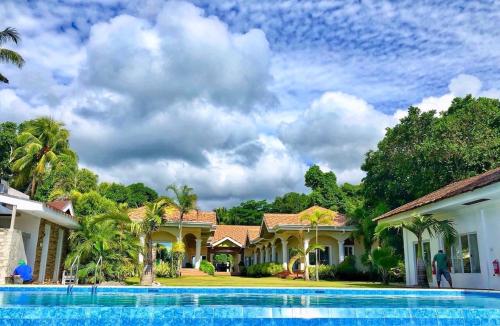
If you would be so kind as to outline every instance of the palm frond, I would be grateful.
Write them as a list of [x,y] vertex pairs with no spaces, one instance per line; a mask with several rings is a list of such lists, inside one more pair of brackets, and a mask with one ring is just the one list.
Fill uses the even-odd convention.
[[0,32],[0,44],[3,44],[8,41],[11,41],[17,44],[21,41],[21,38],[19,33],[16,29],[11,27],[8,27],[4,29],[4,30]]
[[25,64],[25,61],[21,55],[14,51],[9,49],[1,48],[0,49],[0,62],[5,63],[13,64],[20,68]]

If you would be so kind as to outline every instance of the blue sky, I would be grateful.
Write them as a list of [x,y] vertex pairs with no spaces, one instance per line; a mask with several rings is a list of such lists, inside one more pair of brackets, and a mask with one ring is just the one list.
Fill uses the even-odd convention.
[[322,168],[335,171],[340,181],[359,182],[363,176],[360,166],[367,150],[375,148],[387,128],[394,125],[410,105],[417,105],[423,110],[445,111],[453,97],[466,95],[499,97],[500,65],[500,3],[496,1],[396,1],[209,1],[175,2],[159,0],[137,1],[116,0],[94,1],[15,1],[8,0],[0,2],[0,21],[6,26],[16,26],[23,36],[23,42],[17,49],[28,61],[22,71],[1,64],[2,72],[10,78],[12,84],[0,87],[0,120],[20,121],[42,115],[50,115],[65,122],[72,133],[71,143],[79,153],[81,164],[98,172],[102,181],[147,182],[161,192],[168,183],[189,183],[200,194],[202,208],[230,205],[249,198],[270,198],[288,191],[304,191],[303,173],[311,163],[318,163]]

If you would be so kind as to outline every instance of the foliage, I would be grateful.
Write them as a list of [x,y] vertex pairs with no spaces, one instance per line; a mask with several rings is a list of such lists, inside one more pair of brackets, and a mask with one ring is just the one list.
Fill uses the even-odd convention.
[[[1,47],[4,43],[9,41],[18,44],[21,40],[20,34],[18,33],[16,29],[11,27],[7,27],[2,31],[0,31],[0,62],[12,64],[20,68],[24,65],[25,62],[22,56],[16,52],[12,50]],[[0,73],[0,82],[9,83],[9,81],[4,75]]]
[[0,179],[8,180],[12,177],[11,160],[14,151],[17,146],[17,125],[12,122],[4,122],[0,124]]
[[436,116],[434,111],[422,112],[417,107],[410,107],[407,116],[396,126],[388,129],[384,138],[378,145],[377,150],[368,152],[362,168],[367,173],[364,182],[366,199],[372,204],[383,202],[391,209],[427,194],[452,182],[481,173],[499,166],[500,148],[500,101],[495,99],[481,98],[476,99],[469,96],[463,98],[455,98],[447,111],[440,116]]
[[158,277],[170,277],[171,275],[171,268],[169,263],[165,262],[162,261],[155,265],[155,275]]
[[205,273],[210,275],[214,275],[215,271],[215,268],[213,264],[212,263],[205,260],[202,260],[200,264],[200,270]]
[[298,213],[312,206],[311,200],[309,196],[305,194],[300,194],[295,192],[287,193],[280,197],[280,196],[276,197],[269,210],[276,213]]
[[313,204],[316,205],[344,213],[346,210],[345,199],[345,195],[337,184],[337,180],[335,174],[332,172],[323,172],[318,165],[312,165],[305,175],[305,185],[313,190],[310,196],[310,198]]
[[117,210],[118,208],[116,203],[102,196],[96,191],[92,191],[83,194],[76,192],[72,192],[72,197],[74,204],[75,214],[80,218],[113,212]]
[[275,263],[261,263],[259,264],[255,264],[247,267],[246,271],[246,275],[250,277],[263,277],[270,276],[274,275],[283,271],[283,267],[281,264]]
[[357,274],[358,274],[358,271],[356,267],[356,257],[354,256],[347,256],[342,262],[337,265],[336,270],[336,275],[337,279],[342,280],[351,280],[355,279]]
[[231,254],[217,253],[219,254],[214,255],[214,261],[217,263],[224,264],[229,262],[231,264],[233,260],[233,258]]
[[145,203],[154,201],[159,197],[156,191],[146,186],[142,183],[135,183],[127,186],[128,190],[128,197],[127,202],[129,205],[129,207],[142,207]]
[[405,229],[414,234],[417,238],[417,275],[418,285],[422,287],[428,287],[427,271],[425,269],[425,265],[423,261],[422,244],[423,246],[423,235],[426,231],[430,237],[441,236],[444,240],[446,245],[451,245],[455,240],[457,236],[457,232],[452,221],[450,220],[438,220],[431,216],[425,216],[417,214],[413,214],[410,221],[406,222],[397,221],[395,222],[383,222],[378,224],[375,230],[376,235],[379,235],[383,232],[389,229]]
[[310,266],[309,269],[309,275],[311,275],[311,279],[314,280],[318,280],[318,278],[316,278],[316,271],[318,268],[319,279],[324,280],[328,280],[330,281],[335,280],[336,272],[336,266],[332,265],[319,265],[319,269],[318,266]]
[[[308,257],[310,253],[319,250],[324,250],[324,246],[317,244],[312,244],[314,245],[310,245],[307,249],[301,248],[294,248],[294,249],[288,263],[288,269],[292,274],[293,272],[293,266],[295,262],[299,261],[304,264],[305,272],[304,278],[307,282],[309,279],[309,266],[307,263],[306,257]],[[303,242],[300,238],[299,241],[300,243],[304,243]]]
[[82,168],[84,169],[79,169],[76,175],[75,181],[75,185],[73,189],[83,193],[97,190],[97,188],[98,176],[94,173],[88,169]]
[[86,217],[80,220],[81,229],[72,231],[69,237],[70,243],[70,251],[65,262],[67,267],[71,264],[76,256],[80,256],[80,261],[81,267],[79,271],[79,277],[84,281],[92,283],[96,281],[95,268],[96,270],[96,262],[102,257],[102,266],[103,276],[105,280],[120,280],[133,275],[135,271],[134,267],[137,261],[140,250],[140,245],[137,237],[129,231],[130,220],[126,214],[122,212],[118,212],[92,217]]
[[241,204],[232,208],[228,210],[222,209],[217,210],[219,220],[221,224],[242,225],[258,225],[262,222],[263,214],[269,210],[269,205],[266,200],[250,200],[241,203]]
[[98,192],[105,197],[118,203],[124,203],[128,202],[130,196],[129,192],[129,188],[121,184],[115,183],[101,183],[98,188]]
[[382,280],[382,284],[389,284],[389,278],[391,269],[397,267],[400,260],[400,258],[394,253],[394,249],[390,247],[377,247],[372,252],[371,257],[373,264],[378,270]]

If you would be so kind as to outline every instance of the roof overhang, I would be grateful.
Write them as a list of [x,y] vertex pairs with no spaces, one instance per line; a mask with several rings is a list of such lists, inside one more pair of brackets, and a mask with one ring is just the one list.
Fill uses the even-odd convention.
[[16,210],[20,212],[24,212],[30,215],[41,218],[45,219],[53,223],[72,229],[76,229],[80,227],[79,223],[71,216],[50,207],[43,203],[27,199],[16,197],[10,195],[4,194],[0,194],[0,203],[4,203],[12,206],[16,206]]
[[214,247],[226,241],[229,241],[233,243],[239,247],[242,248],[246,247],[244,245],[235,240],[230,237],[225,237],[211,244],[211,247]]
[[[309,226],[305,225],[292,225],[280,224],[269,230],[269,232],[288,231],[289,231],[312,230],[313,228]],[[326,225],[322,226],[319,226],[318,229],[320,231],[353,231],[357,230],[357,226],[335,226]]]
[[[206,228],[210,229],[214,226],[212,225],[214,224],[205,222],[187,221],[183,221],[182,223],[182,227],[192,227]],[[179,226],[179,222],[177,221],[165,221],[162,226]]]
[[383,221],[383,222],[404,220],[412,217],[412,215],[417,214],[425,215],[427,214],[431,215],[449,210],[456,209],[460,207],[470,207],[474,205],[464,206],[466,204],[481,199],[478,203],[489,201],[482,201],[482,199],[487,199],[500,200],[500,183],[497,182],[490,185],[467,192],[431,203],[422,206],[384,218],[375,218],[374,221],[379,222]]

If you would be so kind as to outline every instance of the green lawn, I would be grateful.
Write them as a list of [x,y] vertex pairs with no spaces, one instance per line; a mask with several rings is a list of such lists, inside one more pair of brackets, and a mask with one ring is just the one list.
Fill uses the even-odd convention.
[[[310,281],[286,279],[282,279],[275,277],[252,278],[233,276],[207,276],[203,277],[195,276],[188,276],[174,279],[164,278],[156,278],[156,281],[165,286],[209,286],[218,287],[222,286],[235,287],[329,287],[346,288],[369,287],[373,288],[382,287],[387,287],[380,284],[381,283],[350,281]],[[129,285],[139,285],[139,278],[130,278],[125,282]],[[392,287],[401,287],[402,283],[389,286]]]

